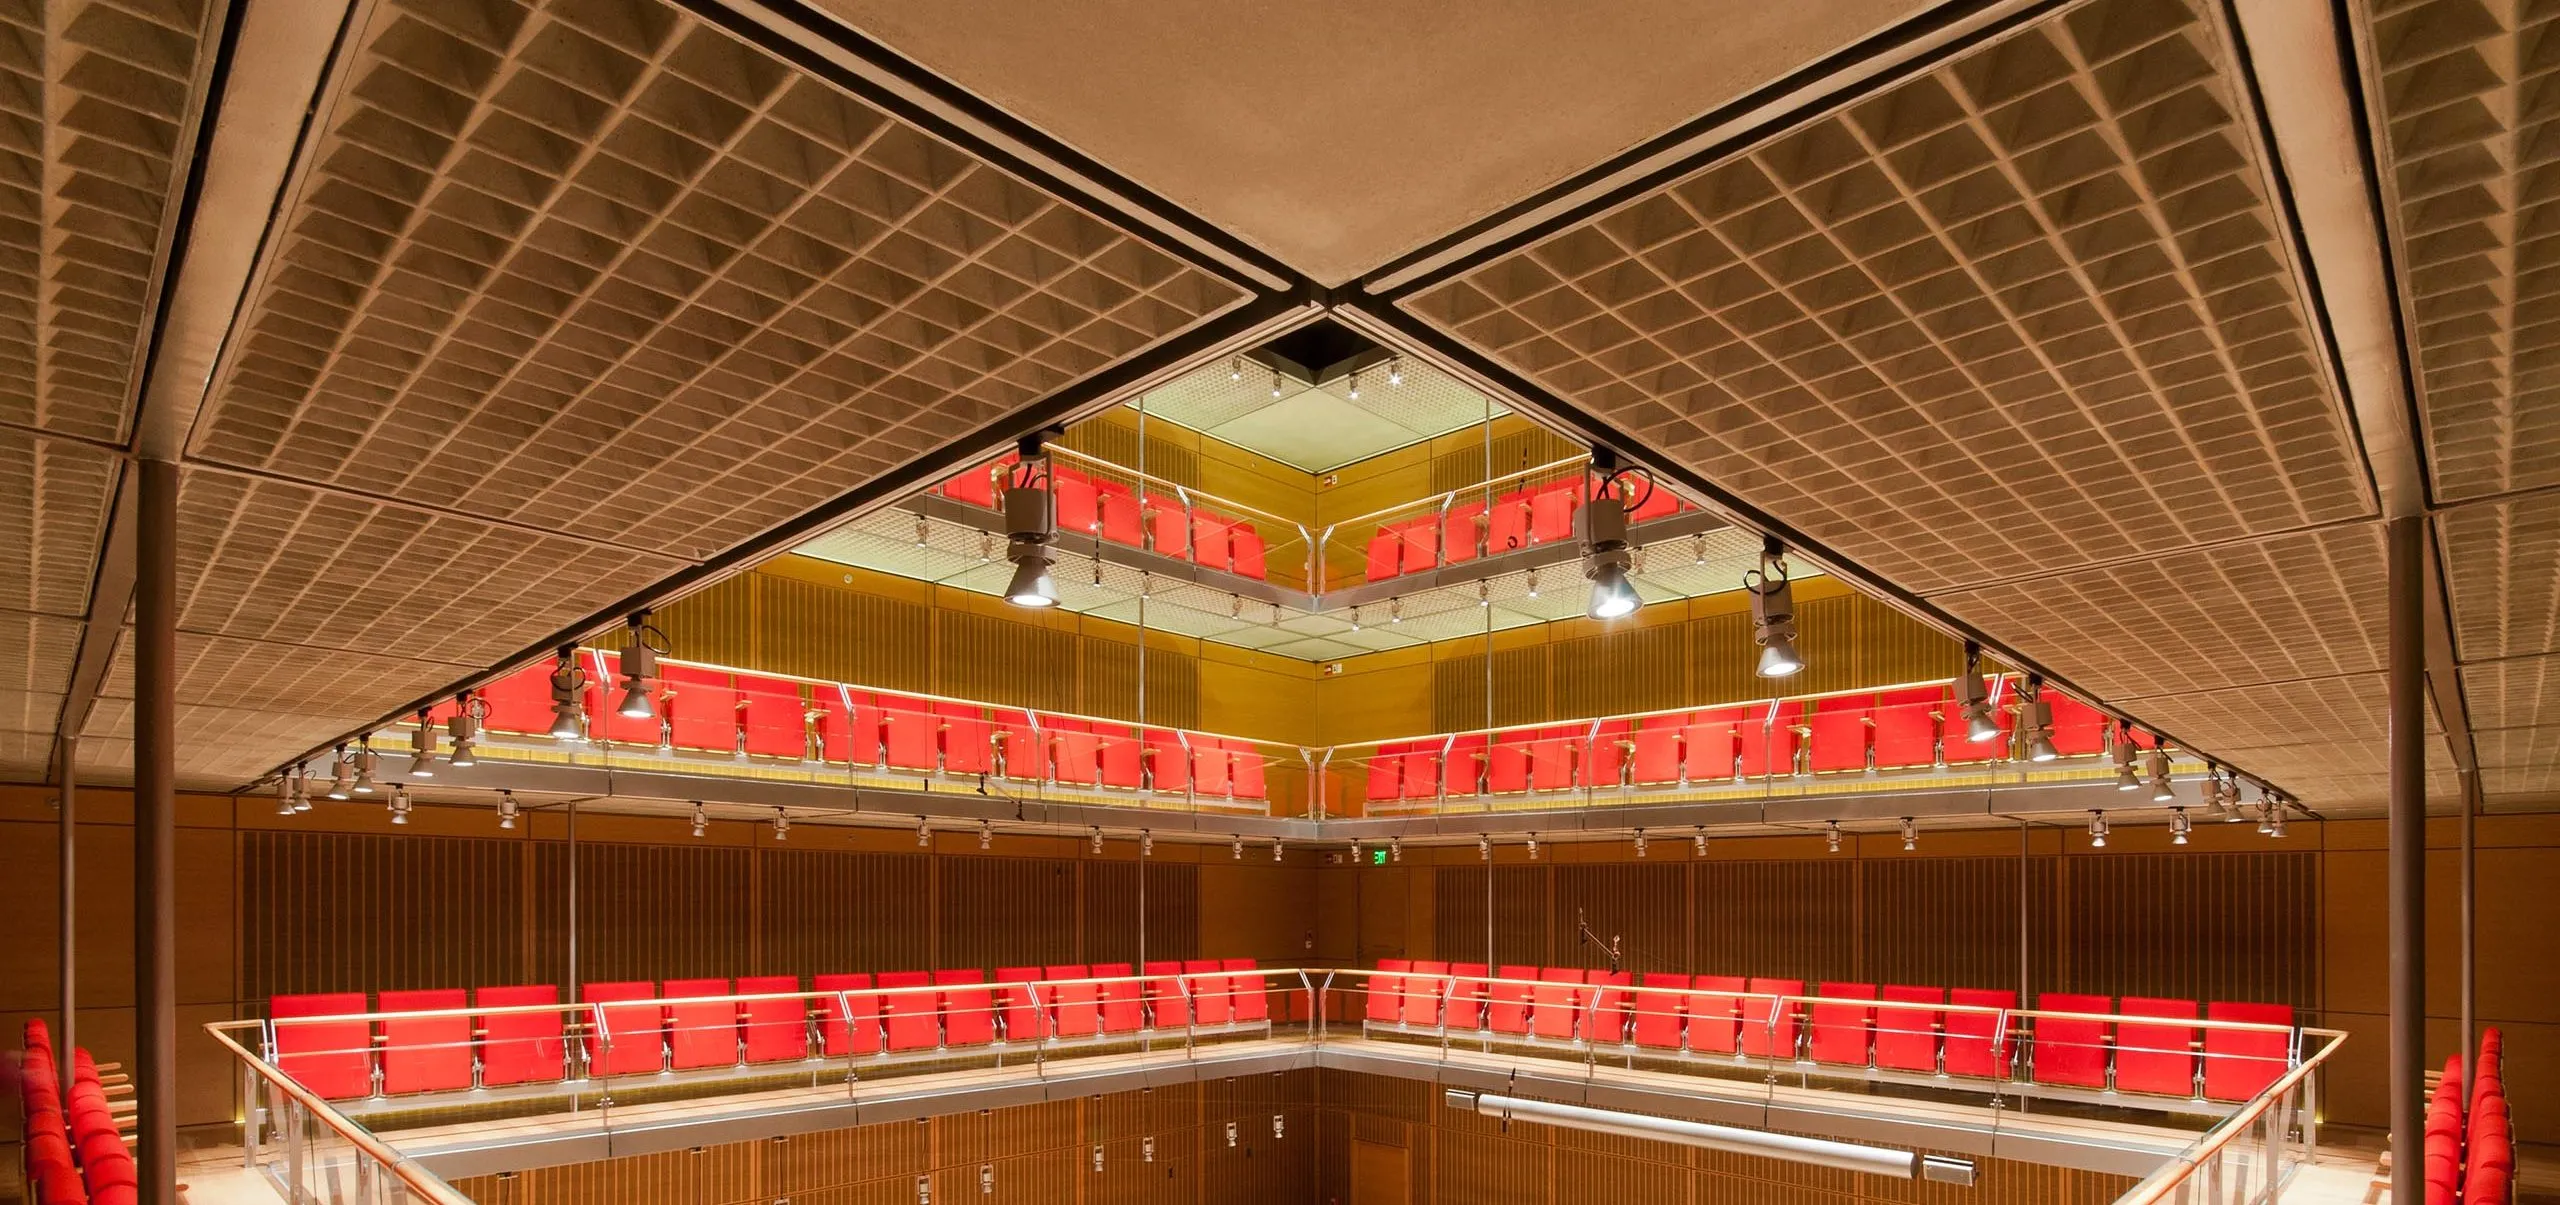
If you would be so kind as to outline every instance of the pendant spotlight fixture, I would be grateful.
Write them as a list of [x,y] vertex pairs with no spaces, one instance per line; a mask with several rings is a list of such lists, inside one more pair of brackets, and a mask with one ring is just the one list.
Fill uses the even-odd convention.
[[1488,835],[1479,835],[1479,849],[1480,861],[1491,861],[1492,843]]
[[1356,371],[1350,374],[1348,384],[1348,399],[1356,402],[1360,398],[1359,375]]
[[1360,842],[1355,838],[1349,842],[1349,852],[1350,860],[1355,867],[1359,862],[1360,856]]
[[2043,699],[2044,683],[2040,675],[2029,674],[2021,695],[2019,725],[2026,760],[2036,763],[2052,762],[2060,755],[2052,741],[2051,706]]
[[2138,791],[2142,785],[2137,769],[2138,749],[2133,737],[2133,731],[2129,723],[2118,720],[2111,731],[2112,755],[2116,773],[2116,788],[2120,791]]
[[1390,624],[1400,624],[1402,620],[1401,597],[1391,597],[1389,601]]
[[1272,845],[1272,862],[1281,863],[1284,858],[1284,850],[1281,842],[1275,839]]
[[[654,718],[655,712],[648,684],[658,673],[657,657],[664,651],[665,635],[648,623],[649,613],[644,610],[632,614],[627,621],[627,643],[619,654],[620,696],[616,710],[618,715],[629,719],[644,720]],[[653,637],[659,644],[651,644]]]
[[982,820],[978,830],[978,848],[982,851],[990,851],[992,844],[992,827],[991,822]]
[[2188,845],[2191,829],[2191,824],[2187,811],[2184,807],[2172,808],[2170,827],[2172,845]]
[[1535,832],[1529,832],[1526,839],[1526,847],[1528,855],[1531,860],[1537,860],[1539,853],[1539,845]]
[[1348,620],[1350,631],[1357,632],[1361,630],[1361,621],[1359,607],[1355,604],[1349,609]]
[[1837,820],[1826,821],[1825,839],[1828,852],[1835,854],[1840,851],[1843,835]]
[[308,780],[309,776],[307,768],[298,763],[294,769],[293,811],[297,813],[307,813],[313,810]]
[[298,766],[279,770],[276,782],[276,814],[280,816],[290,816],[296,813],[295,800],[300,770]]
[[691,805],[691,835],[695,838],[704,837],[707,827],[707,812],[704,804],[695,800]]
[[1628,577],[1632,562],[1627,536],[1626,479],[1618,468],[1613,450],[1605,447],[1592,448],[1591,469],[1602,476],[1578,511],[1576,525],[1584,547],[1584,575],[1591,583],[1587,613],[1590,618],[1605,621],[1630,616],[1644,604]]
[[1916,851],[1917,834],[1916,829],[1916,821],[1914,817],[1906,816],[1900,819],[1900,829],[1904,852]]
[[1241,382],[1241,357],[1231,358],[1230,369],[1230,381]]
[[2163,738],[2156,731],[2152,736],[2152,745],[2145,765],[2152,802],[2168,802],[2174,799],[2175,795],[2170,776],[2170,757]]
[[1089,831],[1089,854],[1098,855],[1102,852],[1103,844],[1103,837],[1102,830],[1097,826],[1092,826]]
[[1490,609],[1490,579],[1478,582],[1478,604],[1480,609]]
[[920,815],[916,829],[916,842],[919,847],[928,847],[931,842],[931,832],[927,817]]
[[1388,381],[1391,387],[1400,387],[1403,379],[1400,356],[1390,358]]
[[1527,598],[1535,599],[1539,597],[1538,577],[1535,569],[1529,569],[1525,575],[1525,594]]
[[1964,670],[1955,683],[1960,718],[1964,721],[1967,738],[1974,743],[1983,743],[1998,739],[1999,728],[1982,674],[1980,646],[1973,642],[1966,642]]
[[1151,857],[1153,847],[1151,831],[1142,829],[1141,834],[1140,850],[1142,857]]
[[1057,533],[1052,468],[1039,434],[1024,438],[1018,448],[1020,459],[1004,493],[1007,539],[1007,559],[1015,566],[1005,596],[1007,602],[1018,607],[1044,609],[1057,606],[1060,600],[1052,574],[1053,556],[1051,549]]
[[1278,399],[1284,396],[1284,380],[1281,374],[1275,369],[1272,378],[1270,396],[1274,399]]
[[1400,838],[1390,838],[1390,860],[1399,864],[1402,859],[1401,853],[1402,849]]
[[2280,795],[2271,804],[2272,814],[2269,824],[2268,835],[2274,839],[2285,839],[2288,804]]
[[1693,857],[1704,858],[1708,852],[1709,838],[1701,825],[1693,835]]
[[412,808],[412,802],[405,785],[395,784],[389,797],[388,806],[391,824],[404,826],[408,823]]
[[1244,853],[1244,843],[1240,835],[1231,837],[1231,854],[1233,860],[1241,861]]
[[417,714],[412,736],[412,761],[405,775],[411,778],[430,778],[434,775],[433,764],[436,753],[437,739],[436,727],[431,720],[428,711],[422,709]]
[[777,806],[772,824],[775,842],[782,842],[787,841],[790,825],[790,820],[785,809]]
[[585,739],[586,719],[582,700],[588,677],[579,663],[574,645],[563,645],[555,653],[555,668],[550,676],[551,701],[554,713],[548,734],[557,740],[574,741]]
[[332,800],[341,801],[351,798],[351,769],[347,747],[342,743],[335,747],[331,762],[331,780],[326,792],[326,797]]
[[356,794],[374,794],[377,789],[376,771],[378,766],[378,756],[370,749],[369,738],[361,740],[352,758],[356,774],[355,779],[350,789]]
[[1793,675],[1803,669],[1803,660],[1795,644],[1797,633],[1792,593],[1782,546],[1774,537],[1765,541],[1758,568],[1744,574],[1744,585],[1751,595],[1755,641],[1762,647],[1756,671],[1763,678],[1779,678]]
[[2088,831],[2092,848],[2106,848],[2109,832],[2108,823],[2102,810],[2091,809]]
[[486,703],[468,690],[457,695],[457,713],[447,721],[447,730],[454,744],[447,763],[458,769],[476,766],[476,746],[480,733],[480,722],[486,713]]
[[[2228,785],[2226,795],[2227,805],[2223,817],[2225,823],[2237,822],[2243,819],[2245,810],[2240,794],[2239,783],[2235,772]],[[2265,788],[2261,785],[2262,799],[2266,793]]]
[[1646,859],[1648,844],[1645,832],[1642,828],[1634,829],[1633,838],[1634,856],[1639,859]]
[[499,826],[502,830],[511,830],[515,828],[519,810],[518,802],[509,790],[502,789],[499,793],[500,797],[497,811]]

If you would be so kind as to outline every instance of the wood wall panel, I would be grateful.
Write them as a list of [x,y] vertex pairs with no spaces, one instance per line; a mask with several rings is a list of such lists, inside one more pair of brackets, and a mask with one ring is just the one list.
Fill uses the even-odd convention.
[[1696,865],[1693,931],[1695,970],[1702,973],[1743,974],[1784,978],[1854,980],[1859,976],[1855,860],[1830,858],[1818,861],[1707,861]]
[[1494,476],[1509,474],[1582,454],[1585,448],[1551,431],[1526,424],[1497,432],[1489,441],[1453,440],[1430,459],[1428,492],[1436,494],[1474,487],[1486,481],[1488,463]]
[[1560,864],[1553,868],[1549,922],[1550,947],[1544,961],[1549,965],[1607,967],[1606,948],[1580,944],[1576,919],[1585,919],[1600,944],[1617,938],[1623,955],[1621,968],[1633,972],[1687,973],[1691,965],[1685,905],[1689,868],[1681,864],[1651,861],[1620,864]]
[[986,968],[1010,966],[1064,964],[1077,948],[1077,864],[1069,859],[945,858],[940,866],[937,965]]
[[2068,937],[2063,981],[2073,990],[2205,1000],[2278,1001],[2309,1009],[2318,1006],[2318,855],[2305,851],[2070,859],[2066,888]]
[[446,987],[517,982],[525,976],[525,841],[437,837],[399,837],[338,833],[246,832],[240,841],[240,992],[248,1000],[262,1001],[276,994]]
[[758,589],[757,644],[753,656],[734,665],[823,680],[858,683],[884,689],[923,691],[931,686],[929,608],[915,602],[768,573],[746,575]]
[[927,855],[772,849],[761,851],[760,973],[812,975],[817,973],[904,968],[925,970],[931,962],[933,923],[930,912],[929,861]]
[[962,611],[937,611],[933,691],[938,694],[1008,706],[1071,712],[1079,710],[1076,668],[1078,642],[1072,632]]
[[1072,710],[1090,715],[1179,728],[1200,728],[1200,672],[1198,659],[1187,652],[1150,646],[1145,650],[1144,671],[1146,689],[1142,700],[1138,690],[1140,656],[1138,644],[1091,639],[1078,642],[1083,664],[1077,705]]
[[[1151,860],[1128,862],[1097,861],[1084,864],[1081,962],[1136,964],[1145,960],[1201,958],[1198,942],[1199,916],[1199,868],[1196,864]],[[1143,892],[1143,929],[1141,933],[1141,897]]]
[[[1487,871],[1483,866],[1440,867],[1433,873],[1433,957],[1451,961],[1485,961],[1491,964],[1549,965],[1551,958],[1549,891],[1546,866],[1497,866],[1492,868],[1492,948],[1487,958]],[[1570,944],[1570,928],[1564,938]]]
[[[750,874],[751,851],[739,847],[582,843],[577,850],[577,937],[574,971],[578,983],[737,976],[756,973],[753,943],[756,932]],[[542,842],[533,844],[534,927],[530,944],[532,980],[564,982],[571,976],[567,881],[569,850],[564,843]]]
[[[1872,982],[1957,987],[2019,989],[2020,861],[2015,857],[1873,859],[1860,861],[1862,975]],[[2056,971],[2054,884],[2058,858],[2034,857],[2026,862],[2029,993],[2049,989]]]

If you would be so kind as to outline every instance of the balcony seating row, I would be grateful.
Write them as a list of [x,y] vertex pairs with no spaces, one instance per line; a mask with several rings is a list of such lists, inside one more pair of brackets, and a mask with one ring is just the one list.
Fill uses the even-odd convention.
[[2483,1033],[2473,1078],[2466,1095],[2462,1055],[2450,1055],[2426,1113],[2424,1152],[2425,1205],[2513,1205],[2515,1164],[2511,1113],[2503,1085],[2503,1036],[2493,1027]]
[[129,1205],[138,1199],[138,1177],[127,1134],[128,1116],[109,1101],[107,1080],[86,1049],[73,1049],[73,1081],[66,1101],[60,1085],[59,1065],[47,1026],[39,1019],[29,1019],[24,1025],[24,1050],[19,1066],[25,1160],[30,1198],[37,1205]]
[[[1504,492],[1489,505],[1481,498],[1452,500],[1444,509],[1380,525],[1366,546],[1365,580],[1375,582],[1535,546],[1575,540],[1574,515],[1586,495],[1584,479],[1574,477]],[[1691,509],[1667,490],[1652,489],[1629,515],[1630,523],[1641,523]]]
[[[1042,1042],[1268,1025],[1271,1015],[1268,984],[1252,959],[1148,962],[1140,973],[1125,964],[971,969],[815,975],[805,986],[796,975],[582,984],[578,1000],[594,1006],[595,1025],[573,1023],[554,985],[459,988],[381,992],[370,1003],[365,992],[282,995],[270,1002],[276,1066],[325,1099],[350,1099],[554,1082],[577,1075],[634,1075]],[[442,1010],[452,1015],[396,1016]],[[292,1023],[293,1018],[343,1018]]]
[[[1956,713],[1947,686],[1931,685],[1781,702],[1562,725],[1535,726],[1380,746],[1367,768],[1366,798],[1374,803],[1477,795],[1742,782],[1772,776],[1926,769],[1943,764],[1987,760],[2006,753],[2015,714],[2001,710],[2002,739],[1974,744],[1949,719]],[[2104,751],[2104,713],[2058,694],[2050,695],[2056,750],[2066,757]]]
[[[1773,1057],[1836,1066],[1993,1079],[2010,1078],[2023,1048],[2031,1083],[2226,1101],[2247,1100],[2284,1072],[2291,1053],[2287,1034],[2199,1028],[2196,1001],[2045,992],[2036,1002],[2040,1012],[2093,1014],[2088,1017],[2011,1017],[2004,1027],[1993,1013],[1948,1010],[1946,1005],[2015,1010],[2018,994],[2008,990],[1823,982],[1808,1002],[1771,999],[1807,994],[1802,979],[1590,971],[1574,968],[1504,966],[1488,978],[1486,964],[1383,958],[1365,993],[1365,1021],[1408,1029],[1470,1031],[1537,1041],[1564,1041],[1674,1053]],[[2205,1020],[2291,1025],[2290,1006],[2214,1001],[2202,1010]]]
[[[1179,496],[1136,490],[1119,481],[1090,475],[1064,464],[1052,464],[1052,476],[1056,518],[1059,530],[1076,532],[1258,580],[1267,579],[1267,544],[1254,522],[1186,504]],[[1009,455],[989,465],[966,470],[945,481],[938,491],[949,498],[992,509],[1000,508],[1002,481],[1016,460]]]
[[[985,774],[1071,786],[1178,793],[1215,800],[1263,801],[1267,792],[1265,764],[1255,745],[1242,739],[939,700],[670,662],[661,663],[657,716],[635,719],[617,714],[603,685],[590,685],[585,702],[591,736],[619,744],[966,776]],[[527,667],[483,689],[487,727],[496,732],[544,735],[553,723],[549,663]],[[592,683],[612,682],[611,654],[596,652],[586,667]],[[430,718],[449,717],[454,705],[446,704]]]

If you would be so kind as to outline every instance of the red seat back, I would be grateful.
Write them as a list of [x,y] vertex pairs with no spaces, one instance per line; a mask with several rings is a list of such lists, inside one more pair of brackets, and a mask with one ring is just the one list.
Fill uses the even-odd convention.
[[[678,1070],[735,1065],[741,1059],[738,1032],[738,1005],[733,1001],[674,1003],[666,1005],[669,1034],[670,1066]],[[685,979],[664,982],[662,995],[670,1001],[686,997],[725,996],[731,993],[730,981],[723,979]]]
[[1443,994],[1448,986],[1450,971],[1448,962],[1436,960],[1415,960],[1412,964],[1412,973],[1405,978],[1405,990],[1401,1006],[1402,1020],[1409,1026],[1435,1028],[1440,1025]]
[[366,1097],[374,1092],[372,1023],[366,1020],[284,1023],[294,1018],[368,1013],[369,1006],[366,992],[279,995],[270,1000],[279,1068],[314,1093],[330,1100]]
[[[1052,1014],[1055,1033],[1060,1037],[1073,1038],[1091,1037],[1099,1032],[1099,987],[1088,983],[1059,983],[1043,985],[1042,998]],[[1081,965],[1045,967],[1046,980],[1080,980],[1090,977],[1089,968]]]
[[1585,1008],[1584,1035],[1588,1040],[1614,1045],[1623,1045],[1628,1039],[1631,989],[1635,979],[1632,972],[1622,971],[1605,973],[1593,970],[1587,978],[1592,985]]
[[994,975],[996,983],[994,998],[1007,1043],[1022,1043],[1040,1041],[1051,1035],[1047,1009],[1041,1003],[1037,984],[1043,974],[1042,967],[998,967]]
[[1744,976],[1702,975],[1694,977],[1693,989],[1684,1002],[1687,1049],[1697,1053],[1735,1053],[1738,1049],[1738,1030],[1743,1001],[1740,994],[1749,990],[1749,982]]
[[[736,677],[738,699],[744,727],[746,751],[751,754],[797,761],[809,756],[808,715],[811,708],[800,683],[789,680],[741,674]],[[822,686],[815,689],[833,694],[834,686]]]
[[1632,993],[1633,1039],[1639,1046],[1668,1050],[1681,1050],[1686,1017],[1685,1004],[1692,978],[1684,974],[1645,973],[1639,977],[1640,986]]
[[489,1087],[560,1080],[564,1074],[564,1020],[557,1008],[560,996],[555,985],[479,987],[474,993],[473,1006],[481,1009],[537,1005],[550,1006],[542,1011],[478,1015],[475,1020],[482,1033],[482,1084]]
[[941,1041],[938,992],[912,990],[892,991],[887,989],[912,989],[930,986],[933,981],[930,973],[922,971],[880,972],[874,979],[880,990],[880,1005],[887,1048],[894,1052],[934,1049]]
[[1505,965],[1500,967],[1489,987],[1488,1025],[1496,1033],[1523,1037],[1529,1034],[1535,988],[1533,984],[1517,981],[1538,979],[1539,969],[1533,966]]
[[808,1056],[809,1000],[799,995],[777,996],[782,993],[799,993],[801,983],[796,975],[741,977],[736,983],[736,992],[743,996],[774,995],[778,998],[745,1000],[740,1007],[745,1059],[749,1064],[803,1059]]
[[1364,1017],[1371,1024],[1401,1024],[1404,981],[1412,966],[1411,961],[1404,959],[1380,959],[1376,973],[1368,977],[1365,1002]]
[[973,704],[944,702],[935,705],[944,771],[956,775],[977,775],[989,772],[994,768],[992,741],[994,726],[986,717],[985,709]]
[[1227,972],[1228,985],[1233,999],[1234,1021],[1239,1024],[1261,1024],[1269,1019],[1268,999],[1269,981],[1259,970],[1254,958],[1222,959],[1221,969]]
[[1739,717],[1728,711],[1696,712],[1683,730],[1685,781],[1697,785],[1731,782],[1736,774],[1738,749],[1736,733]]
[[[383,1019],[383,1091],[392,1095],[471,1088],[474,1056],[470,1017],[458,1014],[444,1017]],[[379,993],[379,1010],[385,1013],[467,1008],[467,993],[461,988],[444,989],[388,990]]]
[[661,667],[662,707],[673,747],[731,755],[739,750],[741,738],[739,696],[731,673],[694,666],[666,665]]
[[1740,1035],[1741,1051],[1750,1056],[1785,1060],[1794,1058],[1798,1042],[1800,1002],[1763,998],[1769,996],[1800,996],[1804,990],[1803,980],[1752,977],[1748,982],[1748,990],[1760,996],[1742,1000]]
[[1874,1061],[1879,1068],[1934,1074],[1938,1069],[1938,1022],[1942,1012],[1935,1008],[1894,1007],[1894,1003],[1936,1005],[1945,1002],[1945,990],[1936,987],[1887,985],[1880,990],[1881,999],[1890,1003],[1878,1007],[1875,1014]]
[[1231,531],[1230,539],[1233,573],[1255,580],[1266,580],[1268,572],[1266,542],[1252,523],[1240,521]]
[[[2252,1098],[2287,1071],[2292,1036],[2285,1032],[2207,1029],[2204,1036],[2204,1085],[2207,1098],[2224,1101],[2243,1101]],[[2207,1004],[2207,1020],[2290,1026],[2294,1023],[2292,1007],[2286,1005],[2219,1001]]]
[[946,988],[939,996],[945,1044],[952,1047],[984,1045],[994,1042],[996,1032],[996,1010],[993,992],[983,985],[986,978],[984,972],[973,969],[946,969],[933,972],[933,982]]
[[1869,1065],[1871,1033],[1874,1010],[1870,1003],[1877,995],[1873,984],[1826,982],[1820,985],[1818,995],[1824,998],[1810,1004],[1811,1026],[1810,1052],[1815,1061],[1837,1065],[1862,1067]]
[[1145,762],[1151,789],[1161,793],[1180,793],[1189,789],[1191,781],[1190,753],[1181,733],[1164,729],[1146,729],[1144,735]]
[[[2034,1018],[2031,1073],[2033,1081],[2040,1084],[2104,1088],[2107,1058],[2107,1021],[2041,1017]],[[2112,1013],[2112,1002],[2107,996],[2070,993],[2045,993],[2037,998],[2038,1012]]]
[[1582,1037],[1582,1012],[1588,998],[1583,988],[1587,974],[1582,969],[1549,967],[1541,970],[1532,997],[1531,1034],[1546,1039],[1568,1039]]
[[870,973],[828,973],[812,976],[811,989],[819,994],[817,1002],[822,1053],[830,1057],[877,1054],[883,1047],[880,997],[871,990],[874,982]]
[[1182,964],[1178,961],[1149,961],[1141,968],[1147,977],[1143,986],[1152,1028],[1165,1029],[1187,1028],[1193,1021],[1192,1001],[1187,985],[1181,976]]
[[1222,1026],[1234,1023],[1235,1001],[1229,978],[1220,962],[1215,960],[1188,960],[1180,965],[1190,992],[1193,1014],[1197,1023],[1203,1026]]
[[[1944,1014],[1943,1069],[1951,1075],[1999,1079],[2007,1079],[2011,1050],[2011,1035],[2018,1026],[2014,1017],[2001,1013],[1950,1010]],[[2014,1010],[2017,1004],[2017,993],[2004,989],[1951,988],[1948,1003],[1975,1008]]]
[[1252,742],[1228,737],[1222,742],[1229,756],[1229,770],[1233,798],[1260,801],[1266,796],[1265,765],[1261,751]]
[[939,765],[939,720],[928,701],[909,697],[884,694],[878,696],[881,711],[887,764],[896,768],[919,771],[937,770]]
[[[2129,1019],[2118,1024],[2114,1087],[2118,1090],[2190,1098],[2198,1093],[2196,1027],[2135,1022]],[[2118,1009],[2125,1017],[2155,1017],[2192,1020],[2199,1015],[2195,1001],[2125,996]]]
[[589,1024],[602,1027],[588,1031],[584,1044],[591,1073],[614,1075],[655,1073],[665,1068],[665,1018],[654,983],[647,981],[589,983],[580,987],[580,1001],[604,1006],[587,1013]]
[[1133,1033],[1145,1028],[1139,984],[1132,978],[1133,968],[1128,964],[1094,964],[1091,969],[1092,977],[1115,981],[1099,984],[1101,1029],[1106,1034]]

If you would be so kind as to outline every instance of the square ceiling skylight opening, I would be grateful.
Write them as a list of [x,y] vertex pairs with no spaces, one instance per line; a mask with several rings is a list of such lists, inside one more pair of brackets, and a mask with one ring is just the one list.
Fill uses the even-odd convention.
[[1321,321],[1230,361],[1205,365],[1128,403],[1132,408],[1305,471],[1321,474],[1411,445],[1487,423],[1510,412],[1503,404],[1424,362],[1406,359],[1336,324]]

